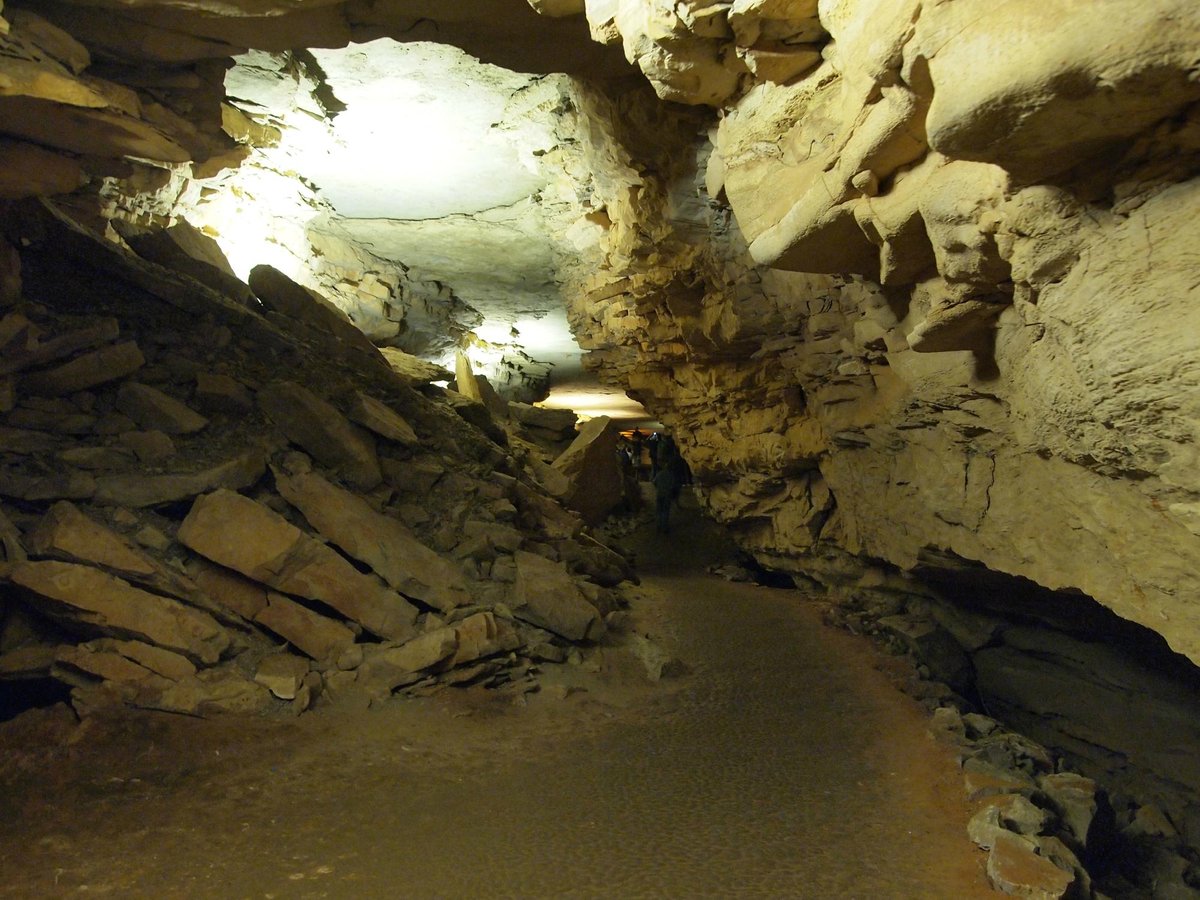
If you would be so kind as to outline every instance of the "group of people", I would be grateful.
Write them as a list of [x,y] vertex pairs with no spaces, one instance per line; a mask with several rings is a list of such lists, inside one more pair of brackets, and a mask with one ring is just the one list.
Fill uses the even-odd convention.
[[656,504],[656,527],[658,532],[665,534],[670,532],[670,517],[672,506],[678,505],[683,486],[692,483],[691,470],[682,457],[674,440],[668,435],[652,431],[648,436],[635,428],[627,439],[622,438],[617,451],[627,478],[633,477],[635,491],[644,471],[654,488]]

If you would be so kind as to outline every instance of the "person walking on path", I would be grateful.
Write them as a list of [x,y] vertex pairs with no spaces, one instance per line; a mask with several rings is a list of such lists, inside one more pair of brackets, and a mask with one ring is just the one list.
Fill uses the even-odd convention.
[[670,516],[672,504],[677,495],[678,487],[678,477],[674,465],[660,465],[659,469],[653,480],[653,485],[655,490],[657,519],[656,526],[657,533],[668,534],[670,530]]

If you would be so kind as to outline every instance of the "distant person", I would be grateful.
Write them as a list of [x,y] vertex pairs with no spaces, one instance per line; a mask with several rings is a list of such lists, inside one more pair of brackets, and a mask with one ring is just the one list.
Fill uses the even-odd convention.
[[670,533],[670,516],[672,504],[678,494],[678,479],[675,467],[671,465],[660,466],[653,480],[653,485],[655,490],[657,519],[656,524],[657,533],[666,534]]
[[659,457],[662,447],[662,436],[657,432],[652,432],[646,440],[646,444],[649,454],[651,468],[650,473],[650,478],[652,482],[659,469]]

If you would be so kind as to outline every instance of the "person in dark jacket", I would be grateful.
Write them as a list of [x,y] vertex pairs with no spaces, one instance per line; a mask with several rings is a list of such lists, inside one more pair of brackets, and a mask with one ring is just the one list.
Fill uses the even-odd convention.
[[657,519],[656,530],[663,535],[670,532],[670,516],[672,504],[678,492],[679,483],[676,468],[672,465],[661,465],[653,480],[653,485],[655,490]]

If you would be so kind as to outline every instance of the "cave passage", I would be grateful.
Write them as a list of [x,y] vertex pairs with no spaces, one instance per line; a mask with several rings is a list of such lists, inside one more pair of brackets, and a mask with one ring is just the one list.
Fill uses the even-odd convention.
[[625,539],[644,559],[647,572],[629,626],[675,652],[691,672],[649,689],[611,649],[545,676],[543,689],[518,708],[470,688],[357,713],[333,711],[288,723],[135,716],[93,721],[86,753],[64,751],[54,766],[40,768],[14,747],[31,768],[4,793],[0,849],[4,896],[44,896],[87,891],[125,896],[502,897],[988,897],[982,854],[963,837],[967,806],[959,772],[947,749],[931,742],[925,712],[891,683],[888,660],[861,640],[822,625],[818,609],[791,592],[729,582],[702,572],[724,541],[689,503],[668,541],[647,525]]

